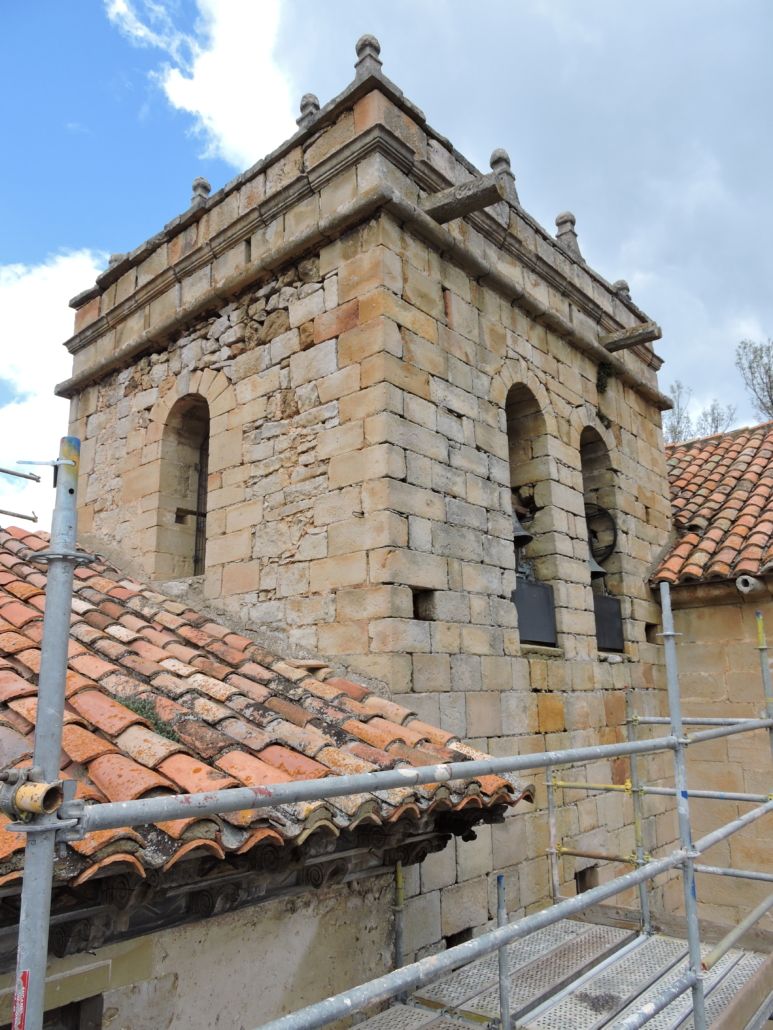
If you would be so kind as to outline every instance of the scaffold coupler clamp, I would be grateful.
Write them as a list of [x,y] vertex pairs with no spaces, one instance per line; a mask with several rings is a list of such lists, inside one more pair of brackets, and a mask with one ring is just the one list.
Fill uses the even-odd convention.
[[57,834],[57,842],[63,842],[81,840],[86,836],[85,819],[86,806],[84,801],[80,799],[75,799],[74,795],[76,786],[75,781],[69,781],[64,785],[67,789],[68,783],[72,783],[72,789],[66,790],[64,801],[58,813],[60,827]]
[[0,773],[0,811],[13,819],[25,824],[30,822],[34,816],[42,816],[51,815],[57,811],[63,802],[64,794],[62,780],[48,782],[44,780],[40,769],[33,767],[20,769],[9,769]]

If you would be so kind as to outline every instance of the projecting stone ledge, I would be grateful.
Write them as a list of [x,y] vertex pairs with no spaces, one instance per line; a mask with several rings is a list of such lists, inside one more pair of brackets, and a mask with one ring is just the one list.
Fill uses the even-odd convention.
[[612,333],[600,336],[599,341],[610,353],[632,348],[637,345],[651,343],[661,338],[662,334],[661,327],[654,322],[650,321]]
[[490,161],[492,173],[481,175],[433,194],[423,199],[419,204],[427,214],[440,224],[459,218],[497,203],[503,199],[518,206],[518,198],[515,186],[515,178],[511,169],[510,158],[505,150],[497,149],[492,153]]

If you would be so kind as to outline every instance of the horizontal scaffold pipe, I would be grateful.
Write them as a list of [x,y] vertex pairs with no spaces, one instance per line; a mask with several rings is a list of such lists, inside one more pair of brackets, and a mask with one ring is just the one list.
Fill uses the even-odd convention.
[[706,741],[746,732],[751,732],[760,729],[769,729],[773,727],[773,719],[759,719],[755,720],[746,720],[742,723],[710,729],[691,734],[687,738],[690,745]]
[[766,882],[773,882],[773,873],[765,873],[760,871],[721,867],[701,864],[695,864],[694,868],[697,873],[701,873],[761,881]]
[[[696,725],[719,726],[739,724],[751,721],[747,718],[737,717],[729,717],[725,718],[715,717],[683,717],[682,720],[683,725]],[[633,722],[643,725],[670,725],[671,721],[669,717],[645,716],[637,716],[633,717]]]
[[203,793],[163,796],[130,801],[95,804],[83,807],[77,802],[63,805],[59,812],[62,819],[77,818],[83,832],[140,825],[201,815],[271,807],[280,804],[320,800],[353,794],[457,780],[466,781],[485,775],[496,775],[641,753],[661,752],[675,749],[677,741],[673,735],[645,741],[619,743],[516,756],[509,756],[420,767],[403,767],[393,770],[246,788],[235,788]]
[[[631,783],[621,784],[607,784],[578,781],[554,780],[554,786],[566,790],[610,792],[663,796],[676,796],[676,788],[668,787],[658,787],[641,785],[635,788]],[[686,795],[690,798],[705,799],[761,804],[769,800],[770,795],[715,790],[688,790]]]
[[[460,967],[492,953],[514,941],[580,912],[680,865],[689,857],[687,851],[680,849],[665,857],[648,862],[640,868],[520,920],[494,930],[435,955],[430,956],[364,984],[263,1025],[262,1030],[314,1030],[338,1019],[348,1017],[373,1005],[391,1000],[399,994],[432,982]],[[773,800],[694,842],[694,852],[699,853],[773,811]]]
[[615,1030],[638,1030],[685,992],[692,988],[697,980],[697,974],[689,971],[675,980],[654,998],[639,1009],[620,1021],[614,1024]]

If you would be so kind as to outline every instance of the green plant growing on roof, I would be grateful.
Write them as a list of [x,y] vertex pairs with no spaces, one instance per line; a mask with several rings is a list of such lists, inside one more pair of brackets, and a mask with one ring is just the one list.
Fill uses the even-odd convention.
[[122,698],[120,703],[147,721],[158,734],[176,743],[182,742],[170,723],[159,717],[152,702],[143,698]]

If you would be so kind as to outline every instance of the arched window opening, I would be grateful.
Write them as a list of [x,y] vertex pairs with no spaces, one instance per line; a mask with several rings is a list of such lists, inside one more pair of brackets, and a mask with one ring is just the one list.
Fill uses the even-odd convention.
[[585,514],[588,536],[588,562],[594,599],[597,645],[600,650],[620,652],[624,650],[621,600],[610,593],[609,588],[617,546],[617,530],[615,508],[615,478],[608,449],[599,433],[590,426],[582,430],[580,441],[580,452]]
[[516,587],[512,597],[518,613],[521,642],[554,646],[557,641],[554,594],[552,584],[542,581],[541,571],[546,559],[553,553],[548,526],[553,518],[548,506],[547,459],[548,452],[545,420],[535,395],[523,384],[516,384],[509,390],[506,400],[506,411],[516,573]]
[[156,574],[158,578],[180,578],[202,575],[205,570],[207,532],[207,490],[210,420],[207,402],[198,394],[179,399],[169,414],[162,440],[159,527]]

